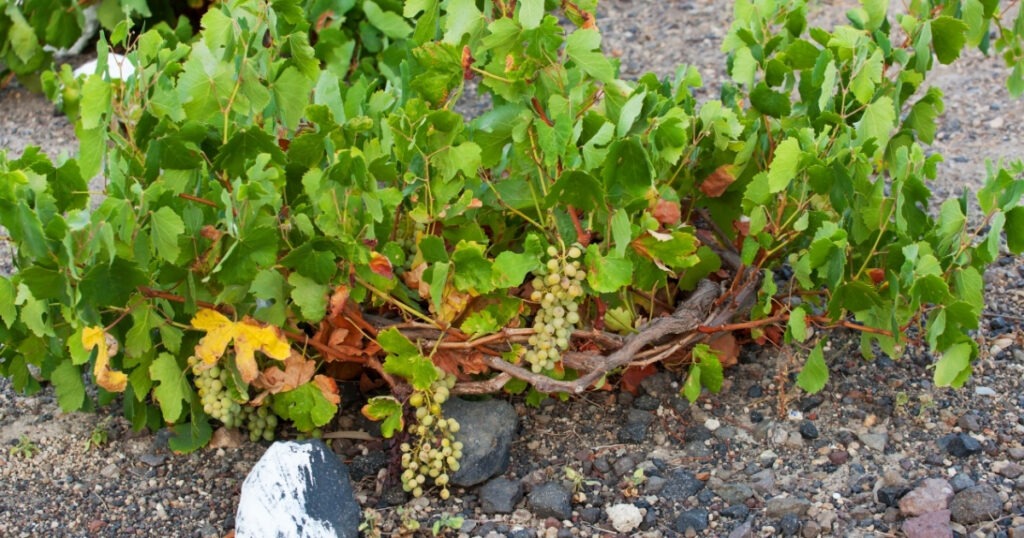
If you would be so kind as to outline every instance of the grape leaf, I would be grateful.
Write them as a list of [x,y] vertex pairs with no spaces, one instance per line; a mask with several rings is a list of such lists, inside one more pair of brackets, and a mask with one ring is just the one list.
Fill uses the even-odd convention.
[[966,41],[967,25],[962,21],[949,16],[940,16],[930,22],[932,34],[932,43],[936,56],[940,63],[948,65],[959,57]]
[[698,361],[696,364],[699,368],[701,372],[700,379],[701,384],[706,387],[713,393],[718,393],[721,389],[724,378],[723,375],[723,367],[716,351],[706,344],[697,344],[692,351],[693,357]]
[[394,328],[389,328],[377,334],[377,341],[381,348],[390,355],[403,356],[419,355],[421,350],[398,330]]
[[272,408],[277,415],[290,420],[298,431],[309,432],[330,422],[337,412],[338,406],[328,400],[314,382],[309,382],[290,391],[280,393],[274,396],[272,402]]
[[789,335],[798,342],[804,342],[808,336],[807,331],[806,312],[803,307],[797,307],[790,311],[788,323]]
[[950,347],[941,357],[935,366],[934,379],[935,385],[941,387],[951,387],[960,388],[969,376],[971,371],[970,362],[977,352],[977,348],[975,342],[961,342]]
[[681,391],[683,396],[685,396],[690,403],[695,402],[700,395],[702,386],[700,381],[701,373],[700,367],[696,364],[691,364],[686,380]]
[[589,29],[585,30],[581,29],[573,32],[566,38],[566,53],[573,62],[585,72],[598,80],[607,84],[613,81],[615,74],[614,68],[606,56],[600,52],[601,36],[597,30]]
[[17,318],[17,310],[15,306],[14,288],[8,276],[0,276],[0,318],[8,328],[12,327]]
[[537,28],[540,24],[544,16],[545,12],[544,0],[520,0],[519,7],[518,19],[524,30],[531,30]]
[[185,232],[184,221],[170,207],[164,206],[152,214],[152,229],[153,245],[155,253],[168,262],[174,262],[180,254],[181,250],[178,244],[178,238]]
[[823,389],[827,382],[829,377],[829,371],[822,352],[822,342],[818,342],[809,355],[796,380],[797,385],[808,393],[816,393]]
[[81,369],[70,361],[62,361],[53,371],[50,375],[50,380],[54,386],[58,402],[62,411],[68,413],[82,409],[86,402],[86,388],[81,376]]
[[183,409],[182,402],[191,401],[191,390],[183,372],[174,356],[168,353],[160,353],[149,367],[149,373],[152,380],[159,383],[153,390],[153,396],[160,405],[164,420],[169,423],[177,422],[181,416]]
[[617,291],[631,282],[633,274],[633,264],[629,259],[612,256],[602,256],[596,245],[591,245],[587,248],[585,261],[587,269],[587,281],[594,290],[600,293],[611,293]]
[[83,348],[87,351],[97,348],[97,353],[93,371],[95,382],[101,387],[110,392],[123,392],[127,384],[127,375],[122,372],[110,369],[109,360],[116,352],[116,340],[100,327],[87,327],[82,330],[82,340]]
[[291,297],[295,304],[299,307],[302,317],[309,322],[318,322],[325,316],[328,303],[328,287],[298,273],[291,273],[288,278],[288,283],[292,286]]
[[199,342],[195,349],[195,356],[207,364],[215,364],[225,353],[227,344],[234,340],[235,363],[243,380],[248,383],[254,380],[259,372],[254,353],[258,350],[271,359],[284,360],[290,355],[291,350],[288,342],[276,327],[263,325],[247,317],[238,322],[233,322],[215,310],[205,308],[198,311],[191,322],[192,326],[207,333]]
[[394,39],[403,39],[409,36],[413,31],[412,27],[398,14],[390,11],[383,11],[376,3],[371,0],[366,0],[363,4],[363,12],[370,23],[387,36]]
[[378,396],[369,399],[367,404],[362,407],[361,412],[367,419],[375,421],[381,421],[381,433],[384,438],[391,438],[396,432],[400,432],[404,429],[403,408],[402,404],[392,396]]
[[769,166],[767,178],[768,182],[768,191],[773,194],[785,190],[796,177],[802,155],[799,142],[796,138],[787,138],[776,147],[772,161]]

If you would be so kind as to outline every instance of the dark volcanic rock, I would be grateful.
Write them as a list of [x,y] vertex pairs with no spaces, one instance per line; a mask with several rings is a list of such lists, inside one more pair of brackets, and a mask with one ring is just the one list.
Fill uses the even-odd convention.
[[694,474],[684,470],[677,470],[667,477],[665,485],[661,488],[660,495],[663,498],[673,500],[682,500],[694,495],[704,488],[705,483],[696,478]]
[[939,439],[938,443],[945,451],[954,456],[964,458],[978,453],[982,451],[982,447],[979,442],[968,434],[961,433],[959,434],[950,434]]
[[458,486],[467,487],[481,483],[491,477],[504,473],[509,466],[511,444],[518,425],[518,418],[512,405],[504,400],[468,401],[457,398],[453,398],[443,405],[444,415],[458,421],[461,427],[455,438],[463,443],[463,455],[460,461],[460,468],[451,478],[451,483]]
[[708,528],[709,524],[709,514],[707,510],[703,508],[695,508],[695,509],[683,511],[677,518],[672,528],[679,532],[685,532],[690,528],[698,532],[702,531]]
[[550,482],[538,486],[529,494],[528,501],[530,510],[539,518],[553,517],[559,520],[569,519],[572,513],[570,493],[559,484]]
[[953,520],[964,525],[968,525],[998,518],[1001,514],[1003,504],[997,491],[991,486],[987,484],[981,484],[966,489],[956,494],[950,504],[950,508]]
[[511,480],[503,477],[499,477],[491,480],[481,486],[478,493],[482,511],[486,513],[510,513],[515,509],[515,505],[523,498],[523,487],[521,481]]

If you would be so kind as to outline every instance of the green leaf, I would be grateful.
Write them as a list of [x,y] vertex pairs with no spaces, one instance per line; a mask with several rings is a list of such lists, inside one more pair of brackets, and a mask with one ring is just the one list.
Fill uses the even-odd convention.
[[524,30],[531,30],[539,27],[545,13],[544,0],[520,0],[519,7],[518,19]]
[[392,438],[396,432],[400,432],[404,429],[403,410],[402,404],[392,396],[377,396],[369,399],[362,409],[362,414],[369,419],[375,421],[381,421],[381,432],[384,438]]
[[35,32],[23,17],[18,10],[16,6],[11,6],[18,15],[11,18],[11,26],[8,31],[7,40],[16,56],[24,63],[28,64],[35,58],[43,53]]
[[622,138],[628,134],[642,111],[646,92],[638,90],[623,104],[619,112],[619,116],[616,128],[616,133],[617,137]]
[[816,393],[823,389],[829,378],[829,372],[823,356],[822,349],[823,342],[819,342],[810,353],[802,369],[797,377],[796,382],[799,387],[811,394]]
[[153,247],[156,254],[167,261],[172,263],[176,261],[181,252],[177,239],[185,233],[184,221],[168,206],[163,206],[151,215]]
[[787,94],[771,90],[765,83],[761,82],[756,85],[754,89],[750,94],[750,100],[752,105],[759,111],[771,117],[780,118],[791,115],[791,104],[789,96]]
[[491,282],[495,288],[510,288],[520,286],[528,274],[541,266],[540,257],[536,252],[525,251],[521,254],[506,250],[500,253],[495,259],[492,267]]
[[861,0],[861,5],[868,17],[864,28],[871,31],[878,29],[885,20],[888,12],[889,0]]
[[689,369],[688,375],[681,391],[683,396],[685,396],[690,403],[695,402],[700,395],[702,387],[700,378],[701,376],[701,368],[696,364],[692,364]]
[[566,38],[566,53],[573,62],[585,72],[596,79],[607,84],[612,82],[615,76],[614,68],[606,56],[600,51],[601,37],[597,30],[589,29],[585,30],[576,30]]
[[802,307],[798,307],[790,311],[790,316],[788,322],[788,329],[791,337],[798,342],[804,342],[807,337],[806,310]]
[[576,209],[588,212],[592,211],[604,205],[604,186],[592,175],[586,172],[578,170],[566,170],[556,181],[549,190],[545,201],[548,206],[572,206]]
[[58,402],[62,411],[68,413],[82,409],[86,402],[86,388],[82,378],[82,373],[80,368],[69,361],[61,361],[50,375],[50,380],[54,386]]
[[630,243],[638,253],[651,259],[663,269],[675,272],[694,266],[699,262],[699,258],[695,255],[698,243],[696,237],[690,233],[676,229],[669,234],[649,231]]
[[229,139],[227,143],[220,147],[214,159],[214,166],[227,172],[232,177],[243,177],[251,162],[261,153],[266,153],[270,155],[274,163],[284,163],[286,159],[275,138],[258,127],[252,126],[234,133]]
[[[438,377],[438,372],[432,361],[417,352],[416,354],[409,353],[401,355],[395,354],[389,354],[382,365],[385,372],[402,377],[414,387],[419,390],[427,390]],[[381,338],[378,334],[378,343]]]
[[967,25],[963,21],[947,16],[941,16],[931,21],[932,41],[936,56],[940,63],[948,65],[958,58],[966,42]]
[[612,293],[631,283],[633,270],[633,263],[628,259],[612,256],[602,256],[597,246],[592,244],[587,248],[585,262],[587,269],[587,280],[591,287],[599,293]]
[[486,258],[483,245],[474,242],[460,241],[452,254],[452,261],[455,265],[454,278],[454,286],[460,291],[468,291],[473,290],[479,293],[486,293],[493,289],[492,278],[492,263]]
[[291,298],[299,308],[302,316],[307,322],[318,322],[325,316],[328,302],[328,287],[314,280],[296,272],[289,275],[288,282],[292,287]]
[[370,23],[378,29],[385,35],[393,39],[404,39],[410,36],[413,31],[412,27],[398,14],[390,11],[383,11],[376,3],[371,0],[366,0],[363,4],[363,11]]
[[870,103],[873,96],[877,84],[881,82],[883,71],[883,55],[881,50],[875,50],[871,56],[861,67],[857,74],[850,83],[850,90],[858,101],[864,104]]
[[632,239],[632,227],[627,213],[623,208],[619,208],[612,214],[611,225],[614,252],[616,257],[620,258],[624,257]]
[[654,171],[647,153],[636,136],[613,142],[610,148],[603,165],[604,169],[603,177],[608,203],[616,207],[628,207],[633,203],[644,198],[653,185]]
[[377,341],[381,348],[390,355],[403,356],[419,355],[421,350],[398,330],[394,328],[389,328],[379,333],[377,337]]
[[82,86],[82,96],[80,108],[80,119],[82,127],[88,130],[104,127],[103,118],[110,112],[111,102],[111,90],[110,83],[104,81],[101,75],[93,74],[88,77]]
[[169,448],[174,452],[180,454],[187,454],[205,446],[211,438],[213,431],[208,418],[202,411],[202,405],[197,394],[192,393],[190,421],[185,423],[176,425],[172,428],[173,434],[168,441]]
[[883,96],[867,106],[860,120],[856,125],[858,138],[862,144],[874,138],[879,147],[878,152],[883,151],[889,140],[889,135],[893,128],[896,117],[892,97]]
[[172,423],[177,422],[182,415],[183,407],[182,403],[190,401],[192,392],[183,372],[179,366],[176,358],[168,353],[160,353],[149,367],[149,373],[152,380],[159,383],[153,390],[153,396],[160,406],[165,422]]
[[724,378],[722,365],[716,352],[706,344],[697,344],[692,351],[693,356],[698,362],[696,363],[701,372],[700,377],[701,384],[709,389],[710,392],[717,393],[721,390]]
[[961,387],[969,375],[971,370],[970,364],[977,352],[976,344],[972,342],[962,342],[952,346],[946,351],[935,365],[934,380],[935,385],[939,387],[952,387],[957,388]]
[[272,408],[277,415],[286,419],[291,420],[296,429],[303,432],[310,432],[328,423],[337,414],[338,406],[326,399],[323,393],[314,382],[309,382],[289,391],[279,393],[273,396]]
[[460,330],[473,337],[494,333],[501,327],[488,310],[481,310],[468,315],[460,326]]
[[1024,252],[1024,207],[1019,206],[1009,210],[1005,214],[1006,222],[1005,226],[1008,248],[1013,254],[1018,255]]
[[284,125],[291,129],[295,129],[298,125],[304,110],[309,101],[310,94],[314,86],[314,82],[305,77],[297,68],[290,66],[283,71],[272,84],[272,88],[278,112]]
[[[477,7],[475,0],[449,0],[444,25],[444,42],[454,44],[460,44],[466,35],[474,36],[480,32],[486,24],[486,20],[483,14]],[[417,23],[417,34],[420,27],[426,22],[421,17]]]
[[799,142],[796,138],[787,138],[776,147],[772,161],[769,166],[767,178],[769,192],[774,194],[785,190],[795,178],[799,169],[800,162],[802,155]]
[[14,287],[9,277],[4,275],[0,275],[0,318],[8,328],[11,328],[17,319],[17,310],[15,306],[15,296]]

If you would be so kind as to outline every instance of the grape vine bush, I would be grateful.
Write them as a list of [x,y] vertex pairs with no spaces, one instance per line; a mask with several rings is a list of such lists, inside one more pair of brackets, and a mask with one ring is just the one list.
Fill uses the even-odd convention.
[[[16,272],[0,279],[0,372],[28,393],[50,381],[66,411],[90,406],[82,373],[98,386],[102,402],[121,391],[125,413],[137,427],[174,425],[173,449],[190,451],[209,441],[212,419],[228,425],[252,424],[251,438],[270,437],[279,417],[307,434],[329,423],[340,403],[335,379],[390,389],[363,407],[389,437],[403,431],[404,486],[415,494],[431,483],[443,488],[458,465],[457,423],[443,417],[442,405],[450,394],[527,393],[530,400],[599,387],[626,368],[666,362],[688,369],[683,394],[691,400],[722,385],[722,361],[711,339],[734,332],[763,344],[795,345],[810,352],[797,383],[807,391],[821,391],[829,375],[822,347],[827,328],[859,330],[864,354],[898,354],[907,343],[927,343],[936,353],[935,383],[961,386],[979,349],[969,335],[983,310],[982,270],[998,256],[1002,239],[1015,254],[1024,250],[1024,165],[993,169],[977,196],[978,218],[966,195],[930,211],[928,185],[942,158],[925,152],[943,108],[941,92],[923,83],[934,62],[952,63],[966,45],[988,48],[991,26],[1020,93],[1022,18],[1007,26],[996,2],[912,2],[896,15],[885,1],[867,0],[834,30],[808,27],[803,0],[736,0],[735,21],[724,43],[731,78],[718,99],[698,104],[691,91],[702,83],[697,71],[682,66],[671,79],[619,80],[615,63],[602,53],[593,2],[435,0],[340,2],[354,15],[295,0],[221,2],[204,14],[196,37],[162,23],[143,33],[114,32],[111,45],[126,47],[137,74],[128,81],[43,75],[54,99],[72,87],[80,154],[57,165],[32,148],[16,159],[0,155],[0,221],[9,231]],[[470,79],[493,101],[487,112],[468,118],[457,107]],[[86,180],[100,173],[104,197],[93,197]],[[793,277],[777,279],[772,271],[786,267]]]

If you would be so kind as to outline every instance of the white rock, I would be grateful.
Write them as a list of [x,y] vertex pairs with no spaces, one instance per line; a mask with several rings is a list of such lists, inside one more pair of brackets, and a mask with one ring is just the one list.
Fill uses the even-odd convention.
[[[117,80],[126,81],[134,75],[135,70],[134,66],[125,56],[114,53],[108,53],[107,62],[107,75],[112,80]],[[74,70],[73,74],[76,78],[80,76],[86,76],[96,73],[98,66],[98,60],[91,60]]]
[[996,392],[991,388],[982,386],[975,387],[975,394],[983,396],[995,396]]
[[624,503],[611,506],[607,510],[608,519],[612,526],[617,532],[626,533],[633,531],[642,523],[643,517],[639,508],[632,504],[627,504]]
[[713,431],[717,430],[721,425],[719,420],[712,418],[708,418],[704,423],[704,425],[708,430]]

